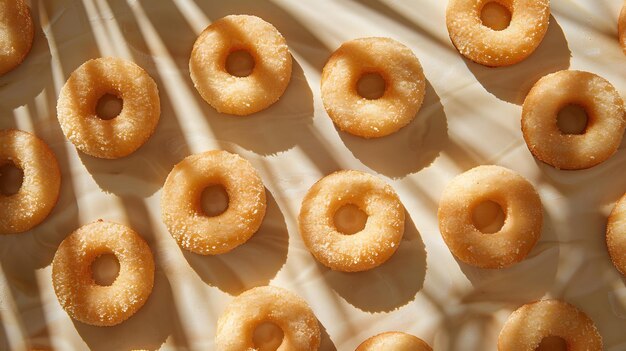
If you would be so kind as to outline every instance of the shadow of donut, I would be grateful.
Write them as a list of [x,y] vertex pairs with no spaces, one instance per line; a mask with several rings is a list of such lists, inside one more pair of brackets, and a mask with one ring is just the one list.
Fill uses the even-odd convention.
[[356,158],[371,169],[392,178],[401,178],[417,172],[433,163],[444,147],[448,140],[446,116],[439,97],[430,83],[426,80],[426,88],[424,102],[413,121],[395,133],[382,138],[366,139],[344,132],[338,131],[343,142]]
[[271,279],[275,276],[285,263],[287,258],[288,239],[288,232],[285,219],[272,194],[266,189],[267,208],[265,217],[258,231],[245,243],[227,253],[213,256],[205,256],[196,254],[181,248],[184,256],[192,268],[206,284],[214,286],[231,295],[237,295],[254,287],[268,285]]
[[426,271],[426,253],[424,243],[409,214],[407,213],[405,224],[405,230],[403,238],[397,250],[389,260],[380,266],[368,271],[352,273],[333,271],[318,263],[317,263],[323,273],[328,284],[347,302],[365,312],[375,313],[392,311],[414,300],[417,293],[423,287]]
[[320,329],[320,340],[321,338],[319,349],[317,350],[324,351],[337,351],[336,347],[330,338],[330,337],[326,329],[322,323],[318,320],[319,325]]
[[519,63],[510,66],[494,68],[483,66],[463,57],[464,62],[483,87],[493,95],[502,100],[516,104],[521,105],[532,86],[542,77],[548,74],[569,68],[571,53],[564,32],[552,14],[548,29],[541,43],[531,55]]

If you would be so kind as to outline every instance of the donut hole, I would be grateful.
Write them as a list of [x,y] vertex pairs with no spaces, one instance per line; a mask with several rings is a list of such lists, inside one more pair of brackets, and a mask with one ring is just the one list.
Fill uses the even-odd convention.
[[492,30],[499,31],[503,30],[509,27],[512,18],[512,14],[509,8],[500,3],[496,1],[487,2],[482,8],[480,15],[481,21],[483,25],[492,29]]
[[255,66],[255,61],[252,55],[246,50],[240,49],[242,50],[234,50],[227,56],[225,66],[226,71],[233,76],[240,77],[246,77],[250,75],[253,71]]
[[341,233],[347,235],[351,235],[362,231],[365,227],[367,220],[368,215],[357,206],[353,204],[347,204],[340,207],[335,213],[333,218],[336,229]]
[[0,194],[7,196],[10,196],[18,193],[22,185],[24,177],[23,171],[12,162],[10,161],[0,167]]
[[585,110],[582,106],[574,104],[569,104],[560,110],[557,116],[557,125],[560,131],[564,134],[575,135],[579,135],[584,134],[587,128],[588,122],[588,118],[587,114]]
[[501,205],[493,201],[488,200],[478,204],[472,211],[472,220],[475,227],[481,232],[487,234],[492,234],[498,232],[503,227],[505,219],[505,214]]
[[263,322],[256,327],[253,334],[253,343],[256,350],[261,351],[274,351],[278,349],[282,343],[284,337],[284,333],[282,329],[274,323],[270,322]]
[[116,118],[121,113],[123,106],[123,100],[119,96],[110,93],[106,93],[99,99],[96,105],[96,116],[103,120],[110,120]]
[[567,342],[563,338],[556,336],[548,336],[542,339],[535,351],[567,351],[568,349]]
[[201,197],[201,207],[205,215],[210,217],[214,217],[219,215],[223,213],[227,210],[229,203],[229,197],[227,192],[225,188],[220,184],[215,184],[207,187],[203,190]]
[[106,253],[99,256],[94,260],[91,266],[92,274],[94,282],[98,285],[103,286],[109,286],[113,284],[119,275],[120,267],[119,261],[115,255]]
[[359,95],[364,98],[369,100],[373,100],[381,98],[384,94],[386,89],[386,82],[384,78],[379,73],[373,72],[363,74],[358,80],[356,88]]

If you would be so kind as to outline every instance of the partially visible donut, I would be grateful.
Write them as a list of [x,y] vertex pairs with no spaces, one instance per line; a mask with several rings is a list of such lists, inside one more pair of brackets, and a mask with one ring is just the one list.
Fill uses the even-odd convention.
[[[396,132],[414,119],[422,104],[425,92],[425,79],[421,65],[418,59],[408,47],[390,38],[360,38],[343,43],[332,55],[322,70],[321,90],[324,106],[329,116],[340,129],[354,135],[366,138],[382,137]],[[376,99],[368,99],[360,95],[357,90],[357,85],[361,77],[368,74],[379,74],[385,82],[385,89],[383,95]]]
[[313,351],[318,350],[320,343],[320,332],[318,320],[305,300],[293,293],[285,289],[271,286],[264,286],[251,289],[236,297],[226,308],[222,315],[218,318],[215,343],[218,351],[228,351],[256,350],[253,340],[254,331],[261,323],[270,322],[278,326],[284,332],[284,339],[276,351]]
[[[471,60],[482,65],[494,67],[511,65],[519,62],[531,55],[541,42],[547,31],[550,14],[550,5],[549,0],[449,0],[446,12],[446,23],[452,43],[462,55]],[[494,30],[484,25],[481,19],[481,13],[484,6],[494,2],[499,4],[511,11],[511,20],[509,26],[502,30]]]
[[621,274],[626,275],[626,193],[621,198],[615,205],[609,217],[606,232],[606,240],[609,254],[613,263]]
[[498,338],[498,351],[535,351],[545,337],[560,337],[566,342],[568,351],[602,351],[602,338],[593,322],[586,314],[570,304],[559,300],[544,300],[524,305],[511,314],[501,331]]
[[432,348],[424,341],[412,335],[400,332],[385,332],[369,338],[359,345],[355,351],[432,351]]
[[20,233],[30,230],[45,219],[53,209],[58,200],[61,181],[61,175],[55,155],[49,148],[46,143],[34,135],[27,132],[16,130],[0,130],[0,166],[10,163],[22,170],[23,174],[22,184],[17,193],[8,196],[0,193],[0,234]]
[[[95,157],[109,159],[121,158],[134,152],[147,141],[154,131],[158,123],[160,114],[160,103],[157,85],[147,72],[134,63],[120,58],[106,57],[87,61],[72,73],[61,90],[57,105],[57,116],[64,134],[80,151]],[[115,95],[122,100],[122,109],[118,116],[109,120],[102,119],[95,113],[98,100],[107,94]]]
[[[201,33],[194,44],[189,63],[190,75],[195,87],[205,101],[219,112],[235,115],[248,115],[265,109],[277,101],[283,94],[291,78],[292,60],[286,41],[274,26],[258,17],[247,15],[230,15],[214,21]],[[232,52],[246,50],[252,57],[255,63],[251,74],[243,77],[231,75],[226,69],[226,59]]]
[[22,62],[30,50],[33,42],[34,34],[34,27],[29,8],[24,0],[0,0],[0,76],[12,70]]

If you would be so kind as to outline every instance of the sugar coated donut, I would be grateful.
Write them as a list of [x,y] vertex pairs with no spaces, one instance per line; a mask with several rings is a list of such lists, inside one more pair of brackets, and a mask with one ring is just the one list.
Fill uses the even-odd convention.
[[[247,241],[260,227],[266,211],[266,201],[265,188],[259,174],[248,161],[235,154],[219,150],[189,156],[176,165],[166,179],[161,200],[162,218],[170,233],[184,249],[203,255],[213,255],[227,252]],[[203,190],[212,185],[222,185],[227,193],[229,202],[226,211],[216,216],[208,217],[201,207],[201,197]]]
[[[617,151],[626,127],[623,102],[619,94],[607,80],[589,72],[565,70],[544,76],[532,87],[523,104],[521,124],[524,138],[529,149],[536,158],[559,169],[566,169],[570,170],[590,168],[606,160]],[[557,125],[558,112],[567,105],[578,105],[584,108],[588,119],[586,128],[583,134],[564,134]]]
[[24,0],[0,0],[0,75],[3,75],[17,66],[22,62],[30,50],[33,42],[34,34],[34,27],[29,8]]
[[[446,12],[446,23],[452,43],[463,56],[477,63],[491,67],[512,65],[525,59],[539,46],[547,30],[550,16],[550,5],[549,0],[449,0]],[[502,30],[494,30],[483,24],[481,18],[481,13],[484,6],[494,1],[503,6],[511,12],[511,20],[509,26]]]
[[[160,116],[160,102],[156,83],[143,69],[134,63],[120,58],[108,57],[89,60],[73,72],[61,90],[57,105],[57,116],[65,136],[82,152],[95,157],[109,159],[124,157],[132,153],[145,143],[155,130]],[[100,98],[108,93],[121,99],[123,104],[122,109],[118,116],[109,120],[101,119],[96,113],[96,106]]]
[[254,331],[261,323],[270,322],[281,328],[284,334],[284,339],[276,351],[308,351],[318,350],[320,342],[320,331],[318,321],[312,310],[304,300],[295,294],[282,288],[267,286],[263,286],[246,291],[234,299],[219,318],[217,323],[216,342],[217,351],[226,351],[256,350],[253,340]]
[[[87,324],[98,326],[113,326],[125,321],[142,307],[151,293],[154,280],[154,260],[149,246],[135,231],[123,225],[100,220],[83,226],[72,233],[62,242],[55,254],[52,264],[52,279],[55,292],[61,305],[72,318]],[[94,280],[91,265],[100,255],[113,254],[119,262],[119,274],[113,283],[108,286],[97,285]]]
[[428,351],[432,351],[432,348],[424,341],[412,335],[400,332],[385,332],[372,337],[366,340],[357,347],[355,351]]
[[[543,217],[541,200],[534,188],[524,177],[504,167],[490,165],[476,167],[454,178],[446,187],[440,200],[438,212],[439,227],[445,243],[456,257],[467,264],[483,268],[501,268],[509,266],[524,259],[540,237]],[[501,207],[505,215],[504,225],[496,233],[488,234],[481,232],[473,222],[473,212],[478,206],[487,201],[493,201]]]
[[619,40],[623,51],[626,55],[626,2],[625,2],[620,13],[620,15],[618,21],[618,26]]
[[59,167],[55,156],[46,143],[34,135],[23,131],[13,130],[0,130],[0,166],[10,163],[22,170],[23,174],[22,184],[17,193],[10,195],[0,194],[0,234],[7,234],[18,233],[27,231],[43,221],[53,209],[59,196],[61,177]]
[[535,351],[545,337],[558,337],[563,339],[567,345],[567,351],[602,351],[602,339],[592,320],[586,314],[570,304],[559,300],[543,300],[524,305],[511,314],[500,333],[498,339],[498,351]]
[[[421,107],[425,91],[425,79],[420,62],[408,47],[390,38],[360,38],[343,43],[332,55],[322,70],[321,90],[324,106],[329,116],[340,129],[351,134],[367,138],[382,137],[395,132],[412,121]],[[386,83],[383,95],[376,99],[368,99],[360,95],[357,90],[359,79],[365,75],[374,73],[380,75]]]
[[[321,179],[310,188],[303,201],[298,220],[300,233],[307,247],[319,262],[334,270],[349,272],[369,270],[380,265],[390,258],[398,247],[404,231],[405,210],[393,188],[378,178],[363,172],[348,170],[333,173]],[[342,234],[335,226],[334,215],[342,206],[355,205],[368,216],[365,226],[361,231],[351,235]]]
[[[277,101],[283,94],[291,78],[292,60],[286,41],[274,26],[258,17],[246,15],[229,15],[214,22],[203,31],[194,44],[189,64],[191,78],[197,90],[205,101],[219,112],[235,115],[248,115],[265,109]],[[226,69],[226,59],[232,52],[246,50],[252,57],[255,63],[251,74],[244,77],[232,76]]]
[[609,254],[614,265],[619,270],[621,274],[626,275],[626,195],[625,193],[615,205],[609,217],[606,232],[606,240]]

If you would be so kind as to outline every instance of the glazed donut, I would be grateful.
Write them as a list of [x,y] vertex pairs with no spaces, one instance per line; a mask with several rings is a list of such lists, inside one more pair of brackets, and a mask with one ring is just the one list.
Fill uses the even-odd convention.
[[626,2],[625,2],[620,13],[620,15],[618,21],[618,26],[619,40],[623,51],[626,55]]
[[[348,170],[333,173],[321,179],[310,188],[303,200],[298,220],[300,233],[307,248],[319,262],[334,270],[348,272],[364,271],[379,266],[391,257],[398,247],[404,231],[405,210],[393,188],[378,178],[360,171]],[[365,226],[361,231],[351,235],[342,234],[335,226],[334,215],[341,207],[354,204],[368,216]]]
[[[360,38],[343,43],[332,55],[323,69],[321,80],[321,90],[324,106],[329,116],[340,129],[354,135],[366,138],[382,137],[394,133],[412,121],[421,107],[425,91],[425,78],[419,61],[409,48],[391,38]],[[379,99],[367,99],[357,93],[357,84],[362,76],[373,73],[379,74],[385,82],[385,91]]]
[[23,182],[17,193],[8,196],[0,193],[0,233],[5,234],[21,233],[30,230],[45,219],[53,209],[58,199],[60,189],[61,177],[59,167],[55,156],[46,143],[34,135],[23,131],[15,130],[0,130],[0,166],[10,163],[23,171]]
[[0,76],[12,70],[22,62],[30,50],[33,42],[34,34],[34,27],[29,8],[24,0],[0,0]]
[[[521,122],[523,136],[530,151],[538,159],[559,169],[573,170],[589,168],[603,162],[616,152],[621,142],[626,126],[623,102],[619,94],[609,82],[598,76],[588,72],[564,70],[542,77],[532,88],[524,101]],[[564,134],[557,125],[558,112],[564,107],[571,104],[578,105],[584,108],[588,117],[586,129],[583,134]]]
[[[109,57],[89,60],[73,72],[61,90],[57,105],[57,116],[64,134],[79,150],[94,157],[112,159],[123,157],[132,153],[147,141],[154,131],[159,120],[160,110],[160,102],[156,83],[143,69],[134,63],[120,58]],[[107,94],[115,95],[122,100],[123,106],[118,116],[109,120],[100,119],[96,113],[96,106],[100,98]]]
[[379,351],[383,350],[406,351],[432,351],[432,348],[424,341],[412,335],[400,332],[385,332],[367,339],[357,347],[355,351]]
[[561,337],[566,342],[568,351],[602,351],[602,339],[592,320],[586,314],[570,304],[559,300],[543,300],[524,305],[511,314],[501,331],[498,338],[498,351],[535,351],[545,337]]
[[624,194],[614,207],[609,217],[606,232],[606,240],[609,254],[613,263],[621,274],[626,275],[626,194]]
[[264,286],[251,289],[243,293],[234,299],[218,319],[215,343],[218,350],[227,351],[256,350],[253,340],[253,335],[256,328],[264,322],[270,322],[276,324],[284,332],[284,339],[276,351],[311,351],[318,350],[320,342],[320,331],[317,319],[305,300],[285,289],[271,286]]
[[[142,307],[152,291],[154,279],[154,262],[152,253],[146,242],[132,229],[120,224],[99,220],[79,228],[63,240],[56,252],[52,264],[52,279],[55,292],[61,305],[72,318],[87,324],[98,326],[112,326],[121,323],[130,317]],[[113,254],[119,262],[119,274],[110,286],[97,285],[94,280],[91,265],[100,255]]]
[[[548,28],[550,13],[550,7],[549,0],[449,0],[446,12],[446,23],[451,41],[460,53],[467,58],[479,64],[492,67],[512,65],[525,59],[539,46]],[[511,11],[511,20],[509,26],[502,30],[494,30],[484,25],[481,19],[481,13],[484,6],[492,2],[496,2]]]
[[[440,201],[438,212],[439,228],[445,242],[453,254],[461,261],[480,268],[501,268],[509,266],[524,259],[534,246],[540,237],[542,225],[542,206],[540,198],[532,185],[520,175],[504,167],[490,165],[476,167],[454,178],[445,188]],[[472,214],[475,208],[486,201],[491,201],[499,204],[505,214],[504,224],[498,232],[491,234],[484,233],[477,229],[473,221]]]
[[[266,207],[265,187],[258,173],[248,161],[237,155],[219,150],[188,156],[175,166],[166,179],[161,200],[162,218],[169,231],[182,248],[203,255],[214,255],[227,252],[244,243],[259,229],[265,215]],[[222,185],[228,194],[229,202],[226,211],[216,216],[208,217],[202,209],[200,200],[203,190],[212,185]]]
[[[244,15],[229,15],[214,22],[205,29],[194,43],[189,64],[190,75],[195,87],[205,101],[219,112],[235,115],[248,115],[266,109],[282,96],[291,78],[292,60],[288,47],[284,38],[273,25],[256,16]],[[253,58],[255,63],[252,73],[244,77],[233,76],[226,69],[226,59],[232,52],[246,50]]]

